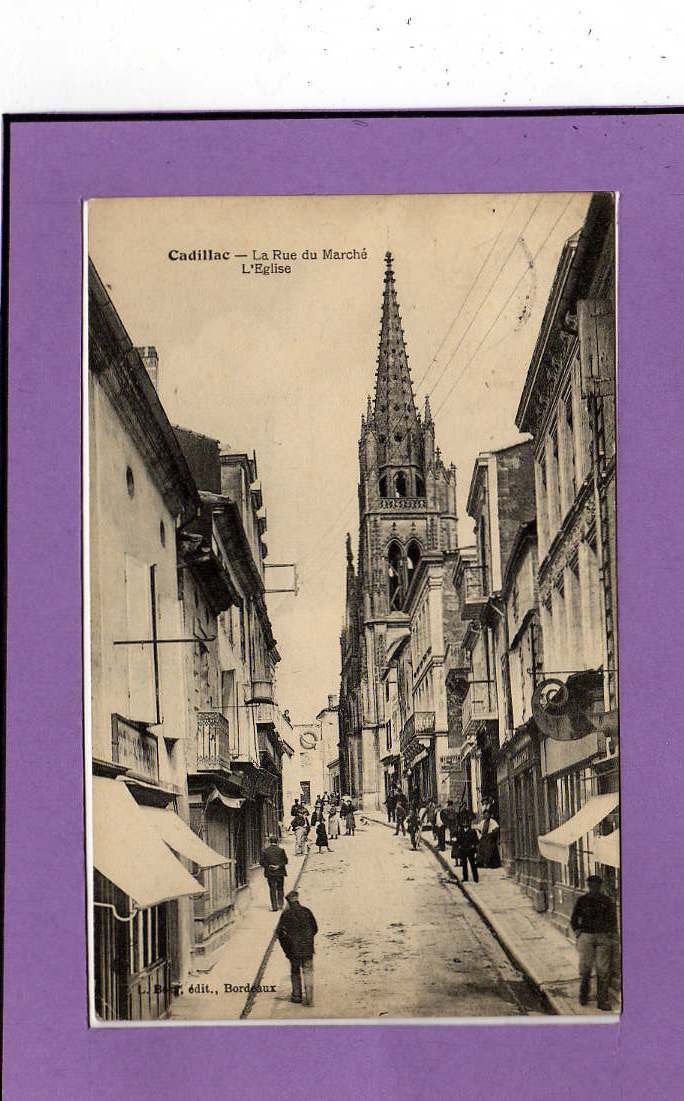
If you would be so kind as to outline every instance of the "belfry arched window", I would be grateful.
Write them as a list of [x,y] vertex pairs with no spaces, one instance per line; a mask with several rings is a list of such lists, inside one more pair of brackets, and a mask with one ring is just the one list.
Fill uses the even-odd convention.
[[412,540],[408,545],[407,550],[406,564],[408,584],[410,585],[412,577],[419,563],[421,555],[421,550],[419,544]]
[[416,475],[416,497],[425,497],[425,486],[424,479],[420,475]]
[[388,487],[388,483],[387,476],[383,475],[379,481],[379,493],[382,498],[386,498],[388,495],[387,491]]
[[406,474],[402,471],[400,471],[395,474],[394,481],[395,497],[400,498],[405,498],[408,494],[408,488]]
[[388,550],[387,560],[388,566],[388,594],[390,611],[400,610],[403,602],[403,557],[401,547],[393,541]]

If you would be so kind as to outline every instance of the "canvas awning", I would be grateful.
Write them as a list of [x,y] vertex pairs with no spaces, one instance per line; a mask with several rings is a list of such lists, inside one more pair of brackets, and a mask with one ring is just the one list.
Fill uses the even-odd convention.
[[563,863],[568,863],[570,845],[574,843],[581,837],[590,832],[609,814],[619,805],[619,793],[615,792],[591,797],[572,818],[554,830],[538,837],[539,850],[547,860]]
[[619,828],[606,835],[602,835],[596,838],[594,844],[594,853],[596,860],[602,864],[616,868],[620,868],[620,831]]
[[140,808],[149,822],[157,831],[167,845],[176,853],[195,863],[202,869],[232,863],[233,861],[210,847],[172,810],[146,806]]
[[93,780],[93,866],[128,896],[141,909],[184,896],[204,893],[205,888],[191,875],[170,850],[141,807],[136,802],[123,782],[96,776]]
[[228,809],[235,810],[239,810],[245,802],[244,798],[231,797],[223,795],[216,787],[207,798],[207,802],[218,800]]

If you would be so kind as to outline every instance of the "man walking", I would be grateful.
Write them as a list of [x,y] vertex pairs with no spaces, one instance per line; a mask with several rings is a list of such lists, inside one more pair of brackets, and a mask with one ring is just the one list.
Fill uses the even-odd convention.
[[397,836],[401,830],[402,835],[406,835],[405,823],[406,813],[406,807],[404,801],[401,800],[397,802],[395,810],[395,817],[396,823],[395,836]]
[[396,804],[396,795],[393,789],[390,789],[385,800],[386,809],[387,809],[388,822],[390,823],[394,820],[394,816]]
[[469,865],[475,883],[479,883],[479,878],[476,855],[478,840],[478,834],[469,822],[460,827],[457,831],[453,841],[451,855],[456,862],[460,862],[463,882],[467,882],[469,877],[468,872]]
[[292,818],[290,829],[295,833],[295,855],[304,855],[306,847],[307,827],[306,819],[300,812]]
[[600,876],[590,875],[587,879],[588,893],[580,897],[575,904],[571,917],[571,925],[576,936],[579,955],[580,988],[579,1003],[584,1006],[588,1003],[592,970],[595,965],[597,979],[597,1004],[599,1009],[609,1012],[612,1008],[608,991],[612,958],[613,945],[617,927],[615,906],[612,900],[602,893],[602,881]]
[[407,821],[408,830],[412,848],[415,850],[420,847],[421,837],[421,826],[420,813],[416,805],[410,811]]
[[287,873],[286,868],[289,859],[283,848],[278,845],[278,838],[274,834],[269,838],[270,844],[261,852],[260,863],[264,870],[264,874],[269,887],[271,906],[273,911],[281,909],[284,903],[284,879]]
[[312,911],[299,903],[299,893],[295,889],[287,894],[288,905],[279,920],[276,932],[280,945],[289,961],[291,969],[292,992],[291,1001],[309,1006],[313,1006],[313,970],[314,938],[318,931],[317,923]]

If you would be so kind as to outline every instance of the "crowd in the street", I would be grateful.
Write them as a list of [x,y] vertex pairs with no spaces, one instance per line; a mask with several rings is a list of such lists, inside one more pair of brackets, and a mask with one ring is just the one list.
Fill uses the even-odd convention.
[[451,858],[460,867],[463,881],[469,881],[469,872],[476,884],[479,880],[479,868],[497,868],[501,866],[498,844],[499,826],[492,813],[493,809],[490,803],[484,803],[481,819],[476,822],[470,809],[462,804],[458,806],[450,799],[441,804],[434,799],[422,800],[416,796],[407,796],[399,787],[391,787],[385,800],[388,822],[395,824],[395,836],[408,834],[413,850],[420,848],[423,830],[432,832],[437,851],[446,853],[448,840]]
[[308,805],[296,798],[290,810],[290,823],[289,830],[295,834],[295,854],[300,855],[308,851],[311,846],[311,837],[320,854],[324,850],[331,852],[329,841],[339,838],[343,832],[345,836],[354,836],[356,828],[356,808],[348,796],[338,796],[335,792],[331,795],[326,791],[322,795],[318,795],[310,812]]

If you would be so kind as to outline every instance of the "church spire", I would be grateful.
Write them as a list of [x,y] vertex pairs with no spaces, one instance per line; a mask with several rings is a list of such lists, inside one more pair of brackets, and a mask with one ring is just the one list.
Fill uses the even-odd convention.
[[405,462],[415,455],[420,440],[419,423],[413,393],[397,297],[391,252],[387,252],[385,259],[386,263],[374,408],[374,418],[379,441],[383,447],[386,462]]

